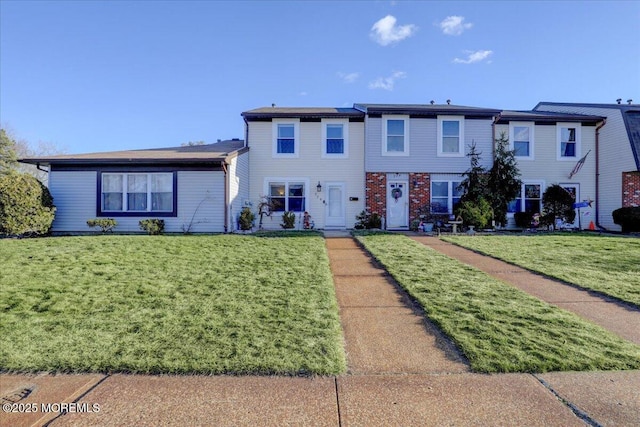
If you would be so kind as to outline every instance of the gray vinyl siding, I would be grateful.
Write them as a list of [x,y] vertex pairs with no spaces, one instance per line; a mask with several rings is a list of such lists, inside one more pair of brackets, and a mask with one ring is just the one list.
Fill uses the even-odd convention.
[[600,225],[608,229],[620,231],[620,227],[613,222],[612,212],[622,206],[622,172],[637,170],[621,111],[616,108],[606,108],[541,104],[538,109],[544,111],[550,111],[602,116],[607,118],[606,124],[600,130],[600,152],[599,203],[598,212]]
[[[224,232],[224,176],[222,172],[204,171],[178,171],[178,196],[177,217],[164,217],[166,232],[181,232],[191,224],[191,232]],[[50,175],[50,189],[57,209],[52,228],[52,232],[87,232],[92,231],[86,224],[87,219],[96,218],[97,197],[97,171],[52,171]],[[138,223],[141,219],[156,218],[155,216],[115,217],[118,222],[115,232],[141,232]]]
[[86,221],[96,217],[96,209],[97,173],[94,171],[88,171],[66,172],[53,170],[49,173],[49,189],[52,195],[56,209],[55,217],[52,226],[52,232],[87,232],[91,230],[86,226]]
[[246,152],[231,160],[229,167],[229,203],[230,207],[229,220],[230,222],[228,230],[234,232],[237,228],[237,220],[242,209],[249,200],[250,196],[249,191],[249,159],[250,153]]
[[[469,160],[468,156],[454,157],[438,157],[437,152],[438,139],[437,134],[437,118],[411,118],[409,124],[409,156],[382,156],[383,118],[367,118],[366,120],[366,134],[365,167],[367,172],[411,172],[434,173],[465,172],[469,167]],[[469,150],[470,145],[475,142],[477,151],[481,152],[481,164],[488,168],[492,166],[492,143],[493,137],[492,120],[475,120],[466,119],[464,123],[464,143],[465,155]]]

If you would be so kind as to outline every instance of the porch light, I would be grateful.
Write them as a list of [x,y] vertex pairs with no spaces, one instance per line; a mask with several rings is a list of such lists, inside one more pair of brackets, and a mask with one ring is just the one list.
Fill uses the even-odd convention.
[[316,187],[317,191],[317,192],[321,192],[322,191],[322,187],[320,181],[318,181],[318,183]]

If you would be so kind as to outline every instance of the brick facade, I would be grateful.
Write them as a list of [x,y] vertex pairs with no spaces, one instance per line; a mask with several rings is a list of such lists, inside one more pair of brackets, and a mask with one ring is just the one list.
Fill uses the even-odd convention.
[[640,206],[640,171],[634,171],[630,172],[622,172],[622,207],[627,207]]
[[[366,172],[366,210],[370,213],[376,213],[382,216],[386,217],[387,186],[387,172]],[[409,226],[411,221],[418,218],[418,209],[430,203],[430,175],[427,173],[409,173],[408,188],[409,192],[408,196],[409,204]]]

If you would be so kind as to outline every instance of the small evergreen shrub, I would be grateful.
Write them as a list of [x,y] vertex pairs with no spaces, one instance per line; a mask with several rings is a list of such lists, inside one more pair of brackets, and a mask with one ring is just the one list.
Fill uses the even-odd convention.
[[253,229],[253,225],[255,218],[254,214],[249,207],[244,207],[241,212],[239,218],[239,226],[241,230],[245,231]]
[[620,225],[622,228],[622,232],[628,233],[631,232],[640,232],[640,207],[625,207],[614,210],[612,213],[614,223]]
[[97,218],[93,219],[87,220],[88,227],[93,228],[99,227],[102,233],[111,232],[117,225],[117,221],[113,218]]
[[356,216],[357,223],[354,226],[355,229],[382,229],[382,219],[380,215],[376,213],[369,214],[365,211],[360,211],[362,212]]
[[573,204],[575,201],[571,194],[561,186],[557,184],[553,184],[546,189],[542,197],[543,209],[545,214],[541,219],[541,225],[555,225],[555,219],[561,219],[566,222],[570,223],[574,222],[576,214]]
[[53,199],[48,189],[37,179],[31,175],[15,172],[0,174],[0,234],[23,236],[45,235],[49,233],[54,219],[56,209],[53,203]]
[[295,213],[291,211],[285,211],[282,217],[282,221],[281,226],[284,229],[293,229],[295,226]]
[[533,213],[531,212],[516,212],[514,215],[515,222],[517,227],[522,228],[530,228],[533,218]]
[[493,215],[493,211],[488,201],[481,196],[477,201],[478,202],[468,201],[460,202],[456,207],[456,216],[460,216],[462,219],[465,226],[473,226],[479,229],[486,228],[489,223],[490,225]]
[[165,225],[165,221],[161,219],[148,219],[139,221],[139,227],[150,235],[159,235],[163,234]]

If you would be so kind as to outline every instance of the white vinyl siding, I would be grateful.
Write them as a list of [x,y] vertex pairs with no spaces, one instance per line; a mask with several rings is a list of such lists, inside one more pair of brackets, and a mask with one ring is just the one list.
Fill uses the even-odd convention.
[[230,160],[229,169],[229,218],[228,231],[235,231],[237,228],[237,220],[243,207],[249,204],[250,200],[249,187],[249,160],[250,152],[246,152]]
[[[323,157],[323,122],[299,122],[299,157],[294,159],[271,157],[272,143],[272,122],[249,121],[248,138],[250,153],[250,200],[253,212],[257,214],[257,207],[262,197],[268,195],[264,183],[273,178],[279,178],[292,182],[296,180],[307,183],[306,209],[312,217],[315,227],[321,229],[325,227],[326,204],[328,199],[326,182],[344,182],[346,228],[353,228],[356,215],[365,209],[364,137],[364,122],[348,122],[348,128],[345,128],[345,135],[348,140],[348,158]],[[263,219],[263,227],[267,229],[281,229],[282,215],[278,213]],[[296,214],[296,227],[301,227],[300,216]],[[322,186],[322,192],[315,191],[319,181]]]

